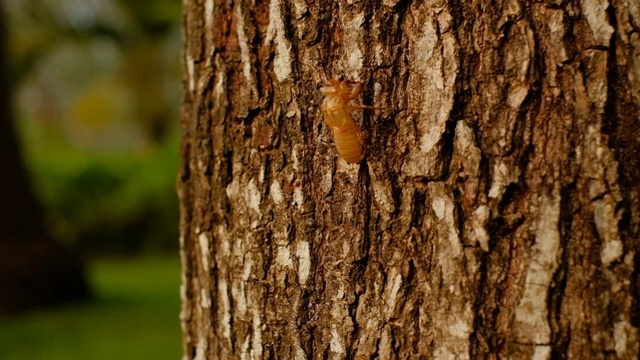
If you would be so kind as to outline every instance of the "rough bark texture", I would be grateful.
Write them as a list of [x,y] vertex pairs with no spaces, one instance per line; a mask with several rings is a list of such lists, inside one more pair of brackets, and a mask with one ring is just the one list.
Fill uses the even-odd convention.
[[69,302],[87,298],[89,294],[88,286],[85,280],[83,267],[79,259],[67,250],[52,240],[44,226],[43,213],[30,188],[13,124],[11,82],[9,74],[7,40],[3,9],[0,2],[0,163],[2,167],[0,183],[0,316],[44,306]]
[[[270,2],[189,0],[185,2],[184,80],[182,166],[178,185],[181,201],[182,313],[185,359],[497,359],[635,359],[639,357],[640,141],[640,6],[637,1],[611,0],[507,2],[332,1],[274,0]],[[386,107],[383,111],[355,113],[367,143],[366,158],[358,165],[349,165],[337,156],[321,114],[318,84],[334,75],[365,82],[363,102]]]

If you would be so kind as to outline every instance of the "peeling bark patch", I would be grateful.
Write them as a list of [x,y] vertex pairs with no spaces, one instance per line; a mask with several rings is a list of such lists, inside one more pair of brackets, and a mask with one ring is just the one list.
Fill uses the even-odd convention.
[[333,174],[331,170],[330,169],[324,172],[323,172],[321,180],[321,187],[324,193],[324,194],[328,194],[331,190],[334,184],[333,181]]
[[441,198],[435,198],[432,204],[432,208],[434,211],[439,220],[441,220],[445,217],[446,204],[445,200]]
[[209,263],[210,255],[209,244],[209,240],[206,235],[205,233],[200,233],[198,236],[198,240],[201,250],[202,257],[201,259],[203,268],[207,273],[209,270]]
[[551,357],[551,348],[550,346],[546,346],[542,345],[544,346],[535,346],[535,349],[531,357],[531,360],[549,360]]
[[392,197],[390,193],[391,191],[391,185],[380,181],[373,181],[372,185],[374,193],[374,197],[376,201],[382,210],[384,210],[384,216],[387,217],[396,210],[394,205]]
[[274,61],[274,72],[278,81],[282,82],[291,76],[292,71],[291,62],[290,45],[285,36],[285,33],[283,17],[281,6],[281,0],[272,0],[270,3],[269,22],[267,30],[266,43],[270,43],[275,40],[276,49]]
[[298,188],[295,188],[293,196],[293,204],[297,207],[301,207],[303,203],[304,199],[304,196],[301,187],[296,187]]
[[296,255],[298,258],[298,279],[301,285],[305,285],[309,276],[311,267],[311,261],[310,246],[308,241],[302,241],[297,243]]
[[247,305],[245,289],[245,282],[234,282],[234,285],[232,285],[232,294],[234,302],[234,306],[236,310],[236,314],[240,314],[244,316],[247,310]]
[[345,349],[340,336],[335,325],[333,325],[331,333],[330,348],[331,351],[336,354],[345,354]]
[[619,321],[614,324],[614,330],[615,352],[618,357],[623,358],[627,356],[631,357],[634,355],[627,355],[630,354],[634,354],[637,350],[639,334],[638,333],[638,329],[629,323],[625,321]]
[[617,172],[614,156],[601,135],[601,130],[599,126],[594,125],[587,127],[587,132],[583,144],[584,148],[582,175],[588,179],[587,185],[588,195],[592,199],[593,219],[599,236],[602,240],[602,245],[600,251],[601,262],[608,267],[613,262],[621,258],[624,250],[618,225],[620,221],[621,215],[616,209],[621,199],[620,189],[617,184]]
[[449,334],[456,337],[466,339],[468,338],[472,331],[470,330],[472,330],[468,323],[464,322],[457,322],[448,327]]
[[442,44],[438,44],[438,40],[433,23],[427,22],[425,25],[425,35],[418,43],[417,47],[425,58],[421,59],[424,62],[421,69],[431,89],[426,89],[424,96],[428,98],[434,98],[433,100],[426,102],[422,110],[423,114],[432,118],[426,132],[422,137],[420,149],[425,153],[429,152],[439,140],[445,129],[444,125],[449,116],[453,103],[454,88],[453,87],[456,76],[457,65],[453,64],[444,64],[445,59],[449,59],[454,58],[455,48],[455,42],[451,35],[442,35]]
[[251,354],[251,358],[257,359],[262,357],[263,350],[262,341],[262,324],[260,318],[260,313],[256,305],[253,312],[252,326],[253,334]]
[[402,285],[402,275],[398,272],[397,268],[392,268],[392,269],[389,275],[389,281],[386,285],[385,288],[389,290],[386,298],[387,310],[387,318],[390,318],[394,312],[399,291]]
[[435,243],[434,245],[437,250],[437,262],[435,266],[438,270],[433,271],[437,278],[433,280],[432,288],[423,290],[429,296],[439,296],[430,294],[432,291],[447,299],[446,303],[438,304],[435,309],[428,314],[428,322],[433,325],[432,329],[436,329],[434,335],[430,358],[455,359],[470,359],[470,333],[474,319],[471,300],[463,295],[469,293],[469,288],[474,286],[467,278],[466,260],[454,214],[455,208],[452,200],[449,196],[450,192],[445,184],[441,182],[433,182],[428,184],[427,192],[433,197],[432,207],[437,219],[433,227]]
[[254,180],[252,179],[249,183],[247,187],[247,194],[249,207],[255,211],[259,215],[261,214],[260,205],[261,195],[256,185]]
[[423,26],[423,32],[410,44],[412,56],[412,70],[409,80],[409,87],[423,90],[415,95],[411,94],[408,101],[415,104],[415,115],[418,120],[417,126],[419,142],[419,151],[412,150],[403,168],[404,172],[411,176],[420,176],[433,178],[438,176],[438,168],[434,166],[439,162],[439,144],[446,129],[446,124],[449,119],[453,106],[455,91],[455,83],[458,72],[458,63],[450,59],[457,59],[458,45],[455,38],[451,32],[439,33],[437,24],[432,21],[426,21]]
[[[564,45],[563,39],[566,33],[565,16],[564,11],[558,10],[556,11],[550,11],[548,26],[549,28],[551,40],[557,45],[557,62],[560,63],[568,60],[567,50]],[[557,74],[554,67],[551,68],[551,76],[550,80],[552,85],[557,86],[556,78]]]
[[249,348],[250,344],[250,337],[248,334],[245,338],[243,344],[242,342],[241,352],[240,356],[241,360],[249,360],[250,358],[250,352]]
[[361,38],[362,34],[362,28],[364,21],[364,13],[356,13],[353,17],[347,24],[344,24],[344,29],[345,37],[343,43],[343,53],[346,60],[345,69],[348,75],[352,78],[357,78],[358,72],[363,68],[364,56],[360,48],[362,42]]
[[473,216],[471,220],[474,231],[475,239],[479,244],[481,248],[485,252],[489,250],[489,234],[487,230],[487,225],[489,218],[489,208],[485,205],[481,205],[473,212]]
[[201,307],[207,309],[211,308],[211,300],[208,289],[204,288],[202,288],[200,293],[200,303]]
[[206,338],[200,338],[198,341],[196,348],[196,353],[193,359],[194,360],[207,360],[207,356],[206,354],[208,347],[208,343]]
[[[461,254],[462,248],[459,237],[454,216],[454,208],[452,200],[449,197],[446,196],[442,197],[435,197],[432,207],[438,218],[440,220],[446,225],[446,230],[448,234],[447,238],[449,241],[449,246],[447,250],[442,252],[443,256],[457,256]],[[455,271],[451,268],[450,259],[446,260],[442,259],[443,269],[446,269],[450,271]]]
[[292,267],[293,265],[292,259],[291,252],[287,246],[279,246],[277,250],[276,261],[276,263],[282,266],[288,267]]
[[238,3],[236,14],[237,22],[236,28],[240,50],[240,57],[242,64],[243,74],[248,84],[249,84],[252,89],[254,84],[251,72],[251,60],[249,54],[249,50],[248,41],[244,29],[244,19],[241,7],[241,3]]
[[231,319],[230,308],[230,303],[228,295],[228,285],[226,279],[219,279],[218,286],[218,295],[219,301],[218,303],[220,306],[218,310],[220,317],[219,324],[221,331],[222,336],[230,342],[231,327],[230,323]]
[[298,346],[296,349],[296,351],[295,360],[304,360],[308,359],[307,355],[302,348]]
[[214,0],[205,0],[204,4],[205,20],[205,30],[207,34],[209,34],[213,33],[214,23]]
[[189,91],[192,92],[195,90],[195,73],[194,75],[195,69],[195,65],[194,60],[191,55],[190,56],[187,52],[186,58],[187,57],[186,61],[187,73],[188,79]]
[[614,30],[607,20],[607,14],[606,12],[609,2],[605,0],[581,0],[582,12],[585,16],[594,35],[594,37],[598,45],[609,46],[611,36]]
[[221,97],[225,92],[225,86],[226,78],[224,74],[225,73],[220,73],[219,75],[218,73],[218,78],[214,87],[213,94],[215,101],[219,103],[221,99]]
[[279,204],[283,201],[283,197],[281,187],[278,181],[275,181],[271,184],[270,189],[270,195],[275,203]]
[[500,199],[504,193],[505,189],[509,184],[513,183],[517,183],[520,173],[520,169],[508,166],[501,158],[493,167],[493,177],[491,187],[489,193],[489,198]]
[[615,212],[612,201],[605,201],[611,196],[605,196],[605,199],[595,201],[594,206],[594,221],[598,232],[604,243],[602,246],[600,254],[602,263],[607,266],[621,257],[623,253],[623,245],[620,239],[617,226],[610,226],[613,224],[618,224],[619,220]]
[[249,280],[250,279],[254,262],[253,258],[250,253],[245,256],[242,275],[242,280],[245,282]]
[[561,198],[556,190],[552,196],[544,195],[540,196],[538,219],[536,230],[536,242],[532,249],[531,258],[525,280],[525,285],[522,297],[515,312],[516,328],[516,333],[521,343],[545,345],[550,342],[551,330],[548,321],[548,312],[547,305],[548,293],[554,273],[557,269],[560,252],[560,235],[559,228],[560,204]]

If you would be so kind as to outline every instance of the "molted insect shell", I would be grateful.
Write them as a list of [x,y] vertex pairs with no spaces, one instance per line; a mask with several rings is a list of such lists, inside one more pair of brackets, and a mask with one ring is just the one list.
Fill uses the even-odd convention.
[[[360,130],[350,114],[355,110],[364,108],[379,109],[375,107],[366,105],[359,105],[351,106],[347,104],[362,92],[362,83],[350,81],[340,81],[336,79],[330,80],[320,89],[325,98],[322,104],[322,109],[328,126],[332,130],[336,148],[341,157],[349,163],[358,163],[364,156],[362,145],[362,136]],[[349,82],[357,84],[352,90],[349,86]]]

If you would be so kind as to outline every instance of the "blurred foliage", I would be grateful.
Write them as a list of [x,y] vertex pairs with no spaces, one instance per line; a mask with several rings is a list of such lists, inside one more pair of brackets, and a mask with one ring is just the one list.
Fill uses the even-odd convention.
[[32,171],[35,187],[47,209],[47,222],[54,234],[86,252],[136,254],[146,250],[174,250],[177,246],[178,203],[174,189],[177,159],[177,138],[150,152],[118,153],[99,155],[65,149],[33,155]]
[[179,359],[181,351],[180,327],[177,315],[180,306],[177,291],[179,284],[179,261],[175,258],[159,258],[155,257],[127,261],[101,260],[91,266],[90,276],[96,292],[96,302],[34,313],[12,318],[0,318],[0,360],[28,359],[32,360],[119,359]]
[[97,0],[4,0],[9,25],[13,75],[16,91],[18,126],[34,186],[44,205],[48,223],[54,235],[63,241],[89,252],[113,252],[131,254],[153,249],[177,248],[178,207],[174,186],[178,160],[178,110],[180,98],[180,28],[181,2],[177,0],[151,0],[140,2]]

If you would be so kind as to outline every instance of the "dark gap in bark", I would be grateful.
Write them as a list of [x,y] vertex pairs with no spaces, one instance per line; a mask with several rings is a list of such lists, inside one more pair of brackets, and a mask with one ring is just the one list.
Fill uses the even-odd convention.
[[[283,15],[283,20],[286,40],[288,41],[291,47],[289,52],[293,57],[293,61],[291,62],[292,72],[292,77],[295,83],[294,87],[301,89],[300,93],[304,96],[304,90],[306,85],[310,85],[306,80],[305,76],[306,74],[301,70],[300,65],[301,64],[300,57],[301,52],[298,46],[299,42],[296,38],[296,25],[298,22],[294,17],[290,6],[287,6],[291,3],[287,1],[282,1],[281,3]],[[315,89],[315,86],[311,86],[307,88]],[[289,19],[289,21],[285,20]]]
[[[179,183],[187,183],[191,181],[190,160],[192,159],[191,148],[191,141],[183,141],[181,148],[181,157],[180,176],[178,180]],[[190,189],[186,185],[183,189]],[[191,139],[191,137],[186,137],[187,139]]]
[[458,99],[459,99],[457,95],[458,92],[456,88],[456,93],[454,96],[454,102],[452,110],[446,123],[445,129],[440,140],[440,158],[439,160],[442,164],[442,170],[440,175],[436,181],[444,181],[451,175],[449,174],[454,151],[454,147],[455,129],[458,121],[462,116],[462,108],[464,107],[457,103]]
[[288,243],[293,244],[291,243],[295,243],[296,235],[297,235],[296,231],[297,231],[295,226],[292,225],[294,224],[289,223],[288,225],[287,223],[286,229],[288,234],[287,237]]
[[[213,173],[214,157],[211,150],[210,150],[206,157],[206,162],[205,162],[203,175],[208,178],[210,178],[214,175]],[[205,146],[206,146],[212,149],[212,145],[207,139],[205,142],[204,140]]]
[[[614,7],[608,6],[607,12],[611,25],[617,30],[612,35],[609,51],[607,78],[608,88],[607,99],[604,110],[604,119],[602,131],[608,135],[608,145],[613,151],[613,155],[617,164],[618,182],[621,192],[622,200],[617,205],[616,212],[622,214],[618,225],[626,253],[635,250],[633,265],[630,278],[636,281],[630,281],[629,288],[631,302],[629,315],[631,324],[637,328],[640,324],[640,264],[640,241],[638,237],[638,221],[637,217],[640,212],[640,208],[637,203],[638,190],[637,182],[640,177],[640,162],[637,155],[640,148],[640,143],[634,133],[627,128],[636,128],[635,134],[637,134],[638,117],[640,110],[637,104],[630,104],[626,101],[629,94],[627,80],[619,75],[621,67],[618,63],[617,50],[618,46],[619,26]],[[618,107],[624,110],[619,112]],[[632,51],[627,49],[627,53]]]
[[463,203],[463,196],[460,191],[459,187],[455,187],[452,191],[454,208],[453,217],[454,215],[454,221],[463,247],[468,247],[469,244],[466,244],[465,239],[464,230],[465,218],[464,209],[462,209]]
[[264,241],[260,247],[260,251],[263,257],[263,265],[262,269],[263,275],[262,281],[268,282],[269,270],[272,266],[274,261],[274,257],[273,251],[277,251],[277,247],[273,240],[273,234],[271,230],[265,230]]
[[572,183],[562,187],[561,191],[560,212],[560,220],[559,229],[561,237],[562,251],[558,268],[553,275],[552,286],[549,292],[548,303],[548,307],[549,311],[548,316],[551,332],[550,342],[552,353],[552,358],[561,358],[566,355],[569,346],[568,327],[563,323],[562,314],[562,307],[566,289],[567,281],[567,275],[569,271],[570,253],[571,247],[569,243],[572,235],[573,219],[573,211],[572,207],[575,206],[575,200],[573,196],[576,190],[576,184]]
[[[227,291],[225,295],[228,299],[227,300],[229,304],[229,315],[230,313],[229,320],[230,338],[231,346],[231,353],[236,353],[236,343],[241,344],[241,341],[236,339],[236,332],[234,328],[234,322],[235,324],[233,313],[234,315],[234,303],[232,293],[231,294],[232,288],[232,284],[233,284],[232,279],[227,278],[227,283],[231,285],[231,286],[227,286]],[[231,264],[227,265],[227,269],[231,269]],[[216,308],[213,305],[211,308],[212,309]]]
[[309,332],[308,346],[309,350],[307,359],[315,359],[315,351],[316,347],[314,345],[315,339],[316,341],[314,334],[315,326],[312,326]]
[[354,326],[349,343],[346,348],[347,353],[349,353],[351,358],[355,358],[358,337],[360,330],[358,321],[356,316],[360,298],[366,291],[366,268],[370,258],[371,242],[371,236],[370,231],[376,231],[371,229],[372,205],[371,182],[368,165],[366,159],[360,162],[360,167],[358,173],[358,188],[359,210],[363,216],[361,226],[356,225],[358,231],[362,231],[362,242],[358,244],[357,257],[350,270],[349,277],[354,286],[354,301],[348,305],[348,310]]
[[372,355],[369,356],[369,358],[371,360],[378,359],[379,357],[380,343],[381,339],[379,337],[377,340],[376,338],[375,351]]
[[[389,173],[392,199],[394,206],[394,210],[393,214],[395,215],[399,214],[401,210],[402,198],[402,191],[403,185],[397,172],[394,171]],[[394,221],[390,226],[393,227],[398,221]],[[386,168],[391,169],[391,165]]]
[[521,187],[518,183],[511,183],[506,186],[503,194],[498,204],[499,214],[501,215],[505,215],[505,211],[508,210],[508,206],[521,198],[523,194],[523,191]]
[[271,166],[271,157],[269,154],[265,154],[264,167],[264,178],[263,182],[267,185],[264,186],[264,197],[268,197],[270,193],[270,188],[272,188],[268,185],[271,184],[272,171]]
[[640,251],[636,251],[634,258],[634,268],[630,278],[634,280],[630,282],[630,289],[632,300],[631,311],[630,315],[631,323],[634,327],[638,328],[640,325],[640,264]]
[[399,356],[398,352],[401,347],[401,345],[396,338],[395,333],[396,332],[395,327],[391,326],[390,325],[391,331],[390,330],[391,338],[391,349],[392,347],[396,360]]
[[371,247],[371,236],[369,230],[376,230],[371,228],[371,216],[372,218],[371,210],[372,204],[371,181],[368,164],[365,160],[361,162],[358,176],[359,178],[360,189],[359,190],[360,194],[359,199],[361,199],[361,210],[363,213],[363,222],[361,227],[363,235],[363,239],[361,245],[362,249],[368,251],[361,251],[365,256],[361,259],[366,262],[368,260],[370,245]]
[[420,280],[419,277],[418,270],[413,259],[409,259],[409,270],[405,282],[409,284],[406,287],[406,295],[404,303],[405,304],[410,300],[416,302],[411,304],[410,319],[413,333],[413,337],[409,339],[411,349],[413,353],[419,353],[418,347],[420,339],[420,310],[424,303],[424,297],[420,292],[416,292],[415,290]]
[[338,17],[339,2],[322,2],[318,24],[320,28],[319,33],[322,40],[320,47],[324,49],[331,49],[333,50],[324,57],[319,58],[326,61],[321,63],[324,74],[324,76],[328,79],[340,75],[332,72],[334,62],[340,55],[338,52],[341,46],[334,46],[334,42],[336,42],[336,32],[341,30],[337,28],[336,20]]
[[489,312],[488,304],[491,304],[490,299],[490,288],[488,285],[488,253],[483,252],[480,258],[480,263],[478,275],[478,282],[476,294],[476,300],[473,305],[474,313],[473,329],[470,335],[470,340],[471,344],[470,349],[471,358],[475,359],[487,357],[489,350],[489,345],[486,340],[486,334],[488,329],[492,329],[495,322],[487,324],[483,316]]
[[323,344],[324,349],[323,350],[322,355],[322,359],[325,360],[329,360],[330,358],[330,349],[328,344]]
[[251,139],[253,136],[253,132],[252,125],[256,119],[259,119],[260,111],[259,109],[247,109],[247,115],[242,118],[241,119],[244,129],[243,137],[245,141],[245,145],[248,146],[247,140]]
[[[203,310],[200,314],[196,314],[197,317],[201,317],[202,323],[208,323],[205,327],[206,329],[208,324],[211,329],[211,333],[204,334],[210,342],[210,336],[214,337],[218,340],[221,340],[213,334],[216,330],[216,326],[219,322],[217,309],[212,304],[220,304],[218,291],[212,291],[210,294],[212,307],[207,310]],[[201,286],[201,290],[205,286],[209,289],[219,289],[218,279],[219,279],[218,263],[215,261],[208,275],[210,279],[199,279],[197,286]],[[192,305],[199,306],[197,300],[200,296],[199,291],[194,291],[194,297],[189,298],[193,300]],[[207,351],[210,352],[215,349],[209,345]],[[222,345],[217,347],[218,352],[222,351]],[[200,327],[196,328],[196,332],[204,330]],[[194,253],[197,253],[197,249],[194,249]],[[197,277],[201,277],[201,274],[197,274]],[[196,282],[194,282],[194,286],[196,286]]]
[[424,189],[415,188],[413,197],[412,202],[412,212],[411,220],[409,226],[411,228],[419,228],[422,226],[425,215],[425,208],[426,194]]
[[[346,349],[347,353],[349,354],[349,358],[356,359],[357,345],[358,337],[360,329],[359,324],[357,320],[356,314],[360,299],[361,293],[356,292],[354,295],[354,301],[348,305],[348,313],[352,320],[353,324],[353,329],[351,333],[351,339],[349,339],[349,343]],[[363,281],[364,279],[363,275],[362,277]]]
[[402,14],[407,13],[407,9],[413,4],[413,0],[400,0],[394,5],[393,10],[400,14]]

